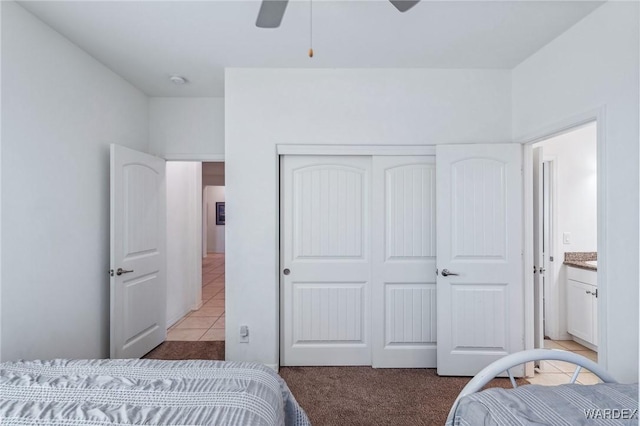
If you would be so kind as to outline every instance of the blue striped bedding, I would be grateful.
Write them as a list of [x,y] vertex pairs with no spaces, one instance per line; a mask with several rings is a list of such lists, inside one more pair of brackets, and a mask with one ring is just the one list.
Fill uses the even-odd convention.
[[469,395],[461,399],[455,413],[454,426],[494,425],[512,426],[517,425],[564,425],[568,426],[581,425],[638,425],[638,384],[609,384],[602,383],[594,385],[569,384],[556,386],[526,385],[513,389],[493,388]]
[[0,364],[0,425],[103,425],[110,424],[185,425],[281,425],[304,426],[310,425],[307,417],[292,395],[283,379],[272,370],[260,364],[216,361],[190,360],[181,361],[139,360],[58,360],[47,361],[25,361]]

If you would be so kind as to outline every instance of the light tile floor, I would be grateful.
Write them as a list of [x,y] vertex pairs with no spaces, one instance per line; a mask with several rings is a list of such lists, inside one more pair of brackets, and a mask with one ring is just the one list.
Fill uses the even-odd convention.
[[[532,384],[547,385],[555,385],[569,383],[575,369],[575,365],[561,361],[542,361],[539,368],[536,368],[535,377],[526,379]],[[597,362],[597,353],[573,341],[562,341],[544,340],[544,347],[547,349],[561,349],[576,353]],[[577,382],[583,384],[594,384],[599,382],[597,376],[587,370],[583,369],[579,374]]]
[[188,314],[168,329],[167,340],[180,341],[225,341],[225,255],[220,253],[209,253],[202,263],[202,298],[203,304],[201,308]]

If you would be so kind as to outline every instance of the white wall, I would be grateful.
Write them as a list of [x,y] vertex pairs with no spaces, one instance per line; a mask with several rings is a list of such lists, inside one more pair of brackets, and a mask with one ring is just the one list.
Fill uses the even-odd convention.
[[[550,139],[542,143],[544,156],[552,158],[556,165],[557,198],[555,207],[557,212],[556,244],[560,246],[557,253],[560,260],[564,260],[564,252],[597,252],[597,143],[596,124],[592,124]],[[563,244],[563,232],[568,232],[572,235],[570,244]]]
[[[511,138],[510,91],[510,72],[497,70],[453,70],[341,69],[337,70],[267,69],[227,69],[225,81],[226,110],[225,163],[227,210],[227,243],[226,270],[228,281],[235,284],[227,289],[226,357],[231,360],[253,360],[276,366],[279,360],[278,341],[279,296],[278,283],[278,163],[275,144],[428,144],[466,142],[506,142]],[[237,341],[240,324],[249,325],[251,342],[241,344]],[[247,268],[247,259],[251,259],[251,267]]]
[[205,189],[207,204],[207,251],[213,253],[225,253],[225,225],[216,225],[216,202],[225,202],[225,186],[207,186]]
[[639,226],[638,160],[639,156],[639,38],[639,6],[637,2],[607,2],[513,70],[513,130],[517,140],[523,140],[553,128],[555,123],[566,122],[569,118],[599,108],[606,110],[603,125],[606,151],[603,166],[598,172],[604,175],[605,188],[600,195],[604,198],[606,216],[603,229],[607,238],[598,240],[599,272],[599,285],[603,284],[602,273],[606,268],[606,282],[598,298],[602,322],[600,352],[603,365],[621,381],[638,381],[638,340]]
[[150,149],[152,153],[168,159],[201,160],[216,158],[222,159],[224,154],[224,98],[168,98],[152,97],[149,101],[149,123]]
[[[549,139],[535,145],[543,148],[544,159],[554,160],[555,186],[553,200],[555,210],[553,228],[555,233],[552,252],[556,260],[551,264],[553,268],[544,274],[550,278],[549,293],[546,298],[549,309],[545,314],[545,332],[550,338],[559,340],[572,339],[567,333],[566,301],[566,269],[563,265],[565,252],[597,252],[597,131],[595,122],[575,130]],[[563,244],[563,232],[571,233],[571,244]]]
[[109,143],[115,143],[143,151],[148,148],[148,101],[145,95],[13,2],[2,2],[2,124],[2,316],[1,320],[2,360],[66,357],[73,358],[101,358],[109,355]]
[[192,309],[196,309],[202,301],[202,267],[201,244],[202,205],[201,190],[202,173],[201,162],[181,162],[169,161],[166,165],[167,211],[167,326],[172,325]]

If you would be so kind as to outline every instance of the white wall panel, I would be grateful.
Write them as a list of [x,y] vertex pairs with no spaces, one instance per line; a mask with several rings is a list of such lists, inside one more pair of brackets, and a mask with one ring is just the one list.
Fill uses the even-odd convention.
[[[511,140],[511,79],[509,70],[347,69],[239,69],[227,68],[225,78],[225,147],[227,196],[235,202],[227,208],[230,220],[227,226],[227,278],[235,284],[227,293],[227,359],[259,361],[276,365],[279,359],[278,288],[278,164],[276,144],[379,145],[420,145],[458,143],[502,142]],[[236,336],[239,324],[255,324],[250,344],[240,344]],[[246,259],[252,259],[251,269],[246,267]]]
[[148,150],[148,98],[143,93],[21,7],[17,2],[2,2],[2,165],[2,318],[2,360],[66,358],[103,358],[109,355],[109,145],[115,143],[142,151]]
[[[224,158],[224,98],[204,97],[150,97],[149,102],[149,122],[150,152],[161,157],[176,160],[207,160],[213,156]],[[224,185],[224,183],[213,183],[209,182],[208,185]]]
[[640,5],[636,2],[616,2],[607,2],[515,68],[512,73],[513,83],[513,133],[517,141],[535,137],[542,137],[571,124],[571,117],[595,116],[595,110],[601,111],[602,122],[598,124],[600,142],[604,142],[604,150],[599,148],[598,181],[599,198],[603,196],[598,227],[598,281],[602,287],[598,298],[599,310],[603,317],[600,330],[599,362],[620,381],[637,382],[639,362],[639,315],[638,302],[640,274],[638,263],[640,246],[639,241],[639,150],[640,38]]
[[167,326],[173,325],[191,310],[197,308],[202,302],[202,254],[200,248],[202,236],[202,201],[201,192],[202,168],[200,162],[186,162],[168,161],[166,165],[167,209]]

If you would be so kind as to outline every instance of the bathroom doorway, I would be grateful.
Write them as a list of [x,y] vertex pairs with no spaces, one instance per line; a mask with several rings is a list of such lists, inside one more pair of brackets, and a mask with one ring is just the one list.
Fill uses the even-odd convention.
[[[532,145],[534,180],[533,184],[534,250],[534,341],[535,347],[544,347],[544,338],[561,341],[575,341],[590,349],[596,349],[597,345],[592,342],[585,342],[570,332],[568,307],[574,301],[569,295],[567,284],[569,269],[577,261],[587,261],[591,264],[578,264],[579,268],[597,271],[598,210],[597,173],[597,123],[593,121],[536,143]],[[597,330],[597,313],[591,326]]]

